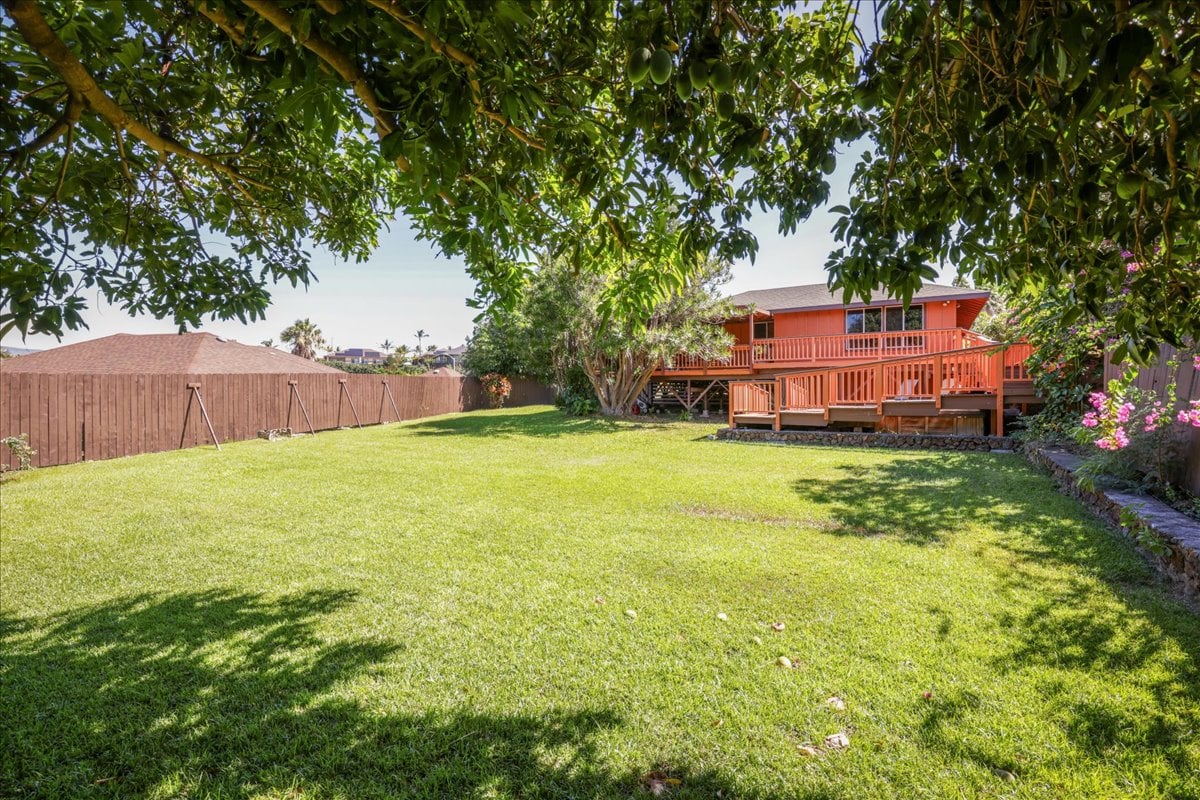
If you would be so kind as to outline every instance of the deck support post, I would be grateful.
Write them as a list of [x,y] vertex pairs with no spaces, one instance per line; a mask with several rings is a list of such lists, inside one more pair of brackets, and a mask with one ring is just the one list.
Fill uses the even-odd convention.
[[875,377],[877,406],[876,409],[877,414],[882,417],[884,398],[884,366],[882,361],[877,364]]
[[781,427],[782,394],[783,384],[782,380],[778,376],[775,378],[774,391],[774,411],[773,430],[780,431]]
[[942,408],[943,400],[943,387],[944,383],[943,370],[943,362],[942,355],[938,354],[933,356],[933,375],[935,403],[935,408],[939,410]]
[[753,375],[755,360],[754,333],[754,311],[748,312],[748,339],[749,349],[748,354],[750,371]]
[[833,370],[829,370],[825,374],[824,420],[828,422],[830,418],[831,407],[834,399],[834,387],[835,383]]
[[996,423],[994,428],[996,436],[1004,436],[1004,392],[1005,372],[1004,365],[1005,353],[1001,349],[993,356],[994,364],[994,372],[997,376],[996,381]]

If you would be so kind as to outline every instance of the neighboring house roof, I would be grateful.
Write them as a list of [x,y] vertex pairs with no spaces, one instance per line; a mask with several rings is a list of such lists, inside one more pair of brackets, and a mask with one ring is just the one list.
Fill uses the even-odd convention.
[[207,333],[179,334],[117,334],[71,345],[53,348],[17,358],[0,360],[0,369],[7,373],[167,374],[290,373],[339,373],[337,369],[269,347],[242,344]]
[[29,355],[41,351],[38,349],[34,349],[18,347],[14,347],[6,345],[0,345],[0,349],[6,352],[13,357]]
[[[730,300],[737,306],[754,305],[757,310],[773,312],[800,310],[812,310],[834,308],[855,308],[867,306],[856,297],[852,303],[843,304],[841,290],[831,291],[826,284],[811,284],[798,286],[747,291],[732,296]],[[927,302],[933,300],[987,300],[990,295],[988,291],[926,283],[913,296],[913,301]],[[870,305],[897,301],[885,289],[872,292]]]
[[434,355],[441,355],[460,356],[464,354],[467,349],[466,345],[457,346],[448,348],[442,348],[435,351]]

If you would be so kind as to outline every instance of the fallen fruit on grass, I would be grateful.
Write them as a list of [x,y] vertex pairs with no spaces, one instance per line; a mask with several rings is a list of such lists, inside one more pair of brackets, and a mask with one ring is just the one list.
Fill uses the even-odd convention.
[[762,645],[763,641],[761,637],[757,636],[753,637],[752,642],[756,645]]
[[932,697],[932,692],[930,691],[927,691],[923,692],[922,697],[926,700],[930,700]]
[[1016,782],[1016,775],[1010,771],[999,768],[995,768],[991,771],[1005,782]]
[[789,668],[793,667],[793,662],[786,656],[780,656],[776,662],[780,667]]
[[636,619],[637,615],[636,611],[632,609],[626,609],[624,613],[628,617],[632,619]]
[[772,630],[778,632],[782,632],[785,628],[785,622],[776,622],[771,625]]
[[834,696],[826,699],[826,704],[835,710],[842,711],[845,709],[845,702],[840,697]]
[[728,619],[728,615],[723,612],[721,612],[716,615],[718,620],[725,621],[729,620]]
[[662,796],[670,789],[680,786],[682,782],[680,779],[671,777],[664,773],[657,771],[653,771],[642,776],[642,783],[652,796]]
[[607,602],[602,596],[598,596],[594,598],[594,603],[599,605],[603,605]]
[[826,736],[824,741],[827,748],[839,750],[848,748],[850,744],[849,736],[842,732]]
[[809,757],[817,757],[821,755],[821,750],[811,745],[806,744],[797,746],[797,749],[800,754]]

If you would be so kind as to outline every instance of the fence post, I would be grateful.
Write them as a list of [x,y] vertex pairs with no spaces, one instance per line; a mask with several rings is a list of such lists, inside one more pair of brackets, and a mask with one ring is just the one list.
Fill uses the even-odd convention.
[[179,448],[183,449],[193,399],[197,400],[203,420],[206,425],[216,449],[220,451],[220,444],[206,409],[201,392],[201,383],[189,383],[185,385],[189,393],[188,402],[182,429]]

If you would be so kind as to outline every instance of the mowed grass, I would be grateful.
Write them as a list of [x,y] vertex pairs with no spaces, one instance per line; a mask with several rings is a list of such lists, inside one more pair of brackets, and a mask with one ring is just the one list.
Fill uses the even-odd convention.
[[[713,427],[583,420],[538,408],[460,415],[272,443],[256,441],[37,471],[3,483],[1,504],[2,660],[0,796],[9,797],[501,798],[642,796],[775,798],[966,797],[1195,797],[1200,795],[1200,619],[1168,594],[1135,551],[1015,456],[764,447],[708,441]],[[826,735],[847,733],[847,750],[824,750]]]

